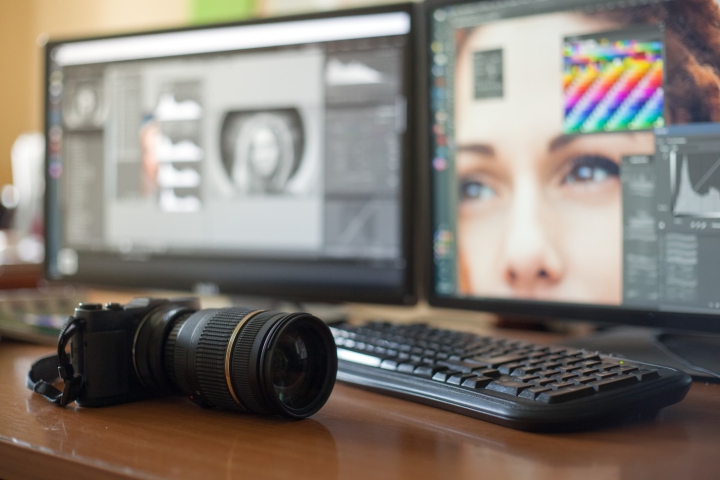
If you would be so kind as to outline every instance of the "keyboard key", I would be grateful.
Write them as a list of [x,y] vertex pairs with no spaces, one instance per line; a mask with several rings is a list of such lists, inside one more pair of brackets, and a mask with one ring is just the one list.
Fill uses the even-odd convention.
[[447,379],[446,383],[454,385],[460,385],[466,380],[477,376],[473,374],[464,373],[460,373],[451,376]]
[[594,394],[595,392],[594,388],[589,386],[575,386],[556,390],[547,391],[539,394],[537,398],[538,401],[546,403],[558,403],[573,400]]
[[566,365],[564,366],[558,367],[558,370],[563,373],[569,373],[577,371],[582,369],[582,366],[578,365]]
[[436,373],[447,370],[447,367],[440,367],[424,364],[417,367],[413,372],[414,376],[419,376],[425,378],[431,379]]
[[446,367],[465,373],[469,373],[478,368],[478,366],[467,362],[459,361],[442,360],[442,361],[437,362],[437,365]]
[[523,355],[500,355],[502,356],[488,357],[472,357],[472,359],[467,359],[466,362],[472,362],[476,364],[476,366],[483,365],[489,368],[494,368],[496,369],[502,365],[521,361],[526,359],[527,357]]
[[524,390],[520,393],[519,397],[526,398],[531,400],[535,400],[538,395],[542,393],[552,391],[551,389],[544,387],[533,387]]
[[553,370],[562,365],[560,362],[552,361],[551,362],[547,362],[543,364],[537,366],[541,366],[544,370]]
[[624,376],[618,376],[611,378],[609,378],[588,384],[588,385],[593,387],[596,391],[601,392],[612,390],[628,386],[633,385],[639,382],[638,378],[629,374]]
[[490,383],[487,387],[487,389],[512,395],[517,395],[524,390],[532,387],[532,385],[520,382],[513,380],[506,380],[500,379]]
[[541,368],[537,367],[524,366],[522,367],[516,368],[512,373],[513,376],[519,376],[533,374],[542,370]]
[[[532,381],[533,384],[539,386],[546,386],[556,382],[555,381],[555,380],[551,378],[540,378]],[[595,378],[591,380],[595,381]]]
[[432,380],[438,381],[441,382],[446,382],[448,378],[449,378],[454,375],[461,373],[461,372],[454,370],[447,370],[445,371],[440,371],[433,375]]
[[622,366],[611,370],[620,374],[626,374],[638,371],[639,369],[638,367],[632,366]]
[[356,351],[345,348],[338,348],[337,353],[338,359],[354,363],[375,367],[379,367],[383,360],[383,358],[374,355]]
[[486,387],[490,383],[494,380],[488,377],[480,376],[473,376],[463,381],[462,386],[473,389],[482,389]]
[[640,381],[645,381],[652,380],[660,378],[660,376],[657,370],[648,370],[644,369],[633,373],[634,376]]
[[565,355],[559,355],[561,354],[565,354],[565,352],[569,349],[565,347],[549,347],[549,352],[553,354],[558,356],[558,358]]
[[518,368],[522,368],[522,364],[518,363],[510,363],[508,364],[502,365],[497,368],[501,373],[507,375],[511,374],[511,372]]
[[480,376],[483,376],[491,378],[498,378],[502,375],[501,374],[498,370],[494,369],[476,369],[472,372]]
[[552,383],[546,386],[555,390],[561,389],[573,386],[575,385],[574,383],[566,382],[555,382],[557,383]]
[[420,363],[416,362],[410,362],[406,363],[402,363],[398,365],[397,370],[398,372],[407,373],[413,373],[415,369],[419,366],[420,366]]
[[525,375],[521,376],[513,376],[516,380],[524,383],[528,383],[539,378],[538,376],[534,375]]
[[578,378],[574,378],[570,381],[576,384],[583,384],[583,385],[597,381],[598,380],[592,377],[579,377]]
[[558,380],[562,382],[566,382],[579,376],[578,374],[574,373],[568,373],[560,375],[554,377]]
[[595,368],[586,368],[584,369],[576,372],[577,374],[581,376],[588,376],[592,374],[596,373],[599,371]]
[[398,362],[396,360],[388,359],[387,360],[383,360],[380,365],[380,368],[388,370],[396,370],[398,366]]
[[603,380],[612,377],[617,376],[617,372],[613,372],[603,371],[605,372],[601,372],[593,374],[592,376],[599,380]]

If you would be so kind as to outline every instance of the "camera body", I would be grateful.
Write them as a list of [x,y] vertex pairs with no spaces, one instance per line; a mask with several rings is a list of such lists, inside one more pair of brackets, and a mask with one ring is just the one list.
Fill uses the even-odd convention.
[[[196,298],[164,299],[136,298],[127,304],[81,304],[60,332],[58,355],[49,357],[65,382],[65,389],[61,392],[47,383],[52,379],[39,382],[31,371],[28,386],[55,403],[74,401],[83,407],[100,407],[167,395],[184,395],[200,406],[241,412],[275,415],[298,419],[312,415],[325,404],[335,383],[338,362],[335,342],[328,326],[321,320],[308,313],[299,312],[287,313],[239,306],[220,309],[201,309]],[[52,364],[45,362],[42,368],[52,372]],[[70,340],[69,359],[64,347]],[[40,377],[52,377],[47,372]]]
[[127,304],[109,303],[105,305],[95,304],[81,304],[75,310],[74,316],[84,322],[78,335],[74,336],[70,342],[71,360],[74,371],[82,375],[84,380],[82,388],[76,402],[80,406],[95,407],[119,404],[144,399],[155,396],[176,393],[172,388],[165,389],[149,388],[142,380],[136,356],[143,354],[142,345],[138,345],[138,334],[145,323],[155,320],[160,322],[164,318],[170,319],[184,312],[191,313],[200,310],[199,300],[195,298],[183,298],[170,301],[165,299],[136,298]]

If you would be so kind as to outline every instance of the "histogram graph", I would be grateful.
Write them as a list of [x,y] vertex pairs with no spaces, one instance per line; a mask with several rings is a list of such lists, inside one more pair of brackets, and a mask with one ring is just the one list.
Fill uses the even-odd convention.
[[687,216],[707,218],[720,218],[720,154],[710,153],[683,154],[679,155],[674,151],[670,155],[670,165],[675,196],[673,210],[674,216]]

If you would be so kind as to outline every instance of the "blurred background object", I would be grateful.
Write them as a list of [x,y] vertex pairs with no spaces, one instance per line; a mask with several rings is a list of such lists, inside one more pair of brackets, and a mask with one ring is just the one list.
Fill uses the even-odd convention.
[[[10,204],[14,204],[15,212],[12,224],[13,229],[21,240],[28,238],[38,239],[42,247],[42,209],[44,186],[44,177],[43,172],[45,141],[41,132],[21,134],[14,143],[11,152],[12,177],[13,185],[2,189],[2,205],[6,207]],[[42,255],[38,254],[37,248],[25,247],[20,260],[38,263],[42,261]]]

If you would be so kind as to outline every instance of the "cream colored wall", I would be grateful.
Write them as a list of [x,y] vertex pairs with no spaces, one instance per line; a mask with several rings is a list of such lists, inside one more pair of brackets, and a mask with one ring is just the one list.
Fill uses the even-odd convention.
[[189,20],[190,0],[0,0],[0,185],[11,182],[10,149],[16,137],[23,132],[42,129],[43,115],[42,105],[43,50],[37,44],[38,37],[62,38],[93,35],[100,35],[128,31],[185,25]]
[[33,2],[21,0],[0,0],[0,185],[11,183],[10,150],[13,142],[20,133],[34,129],[34,120],[30,107],[33,94],[31,71],[31,58],[33,51],[30,31],[32,27]]

